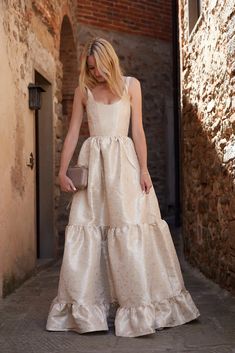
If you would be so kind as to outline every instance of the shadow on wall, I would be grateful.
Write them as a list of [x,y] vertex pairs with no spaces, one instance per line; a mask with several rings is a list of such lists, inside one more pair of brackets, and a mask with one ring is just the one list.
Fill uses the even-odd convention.
[[[235,127],[232,123],[227,125],[227,140],[223,139],[221,140],[217,134],[222,128],[224,121],[222,113],[214,122],[205,124],[206,118],[205,112],[201,112],[184,97],[183,105],[181,147],[182,162],[181,166],[182,170],[182,212],[184,248],[185,257],[191,264],[197,267],[208,277],[212,279],[222,287],[227,289],[235,293],[235,185],[234,181],[235,177],[235,141],[227,143]],[[230,120],[227,115],[225,120]]]

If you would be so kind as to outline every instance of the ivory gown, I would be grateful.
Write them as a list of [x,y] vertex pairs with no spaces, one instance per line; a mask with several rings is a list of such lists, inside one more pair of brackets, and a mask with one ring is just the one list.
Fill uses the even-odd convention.
[[184,284],[180,266],[168,225],[161,217],[158,201],[153,186],[148,194],[143,194],[140,185],[140,168],[133,141],[128,135],[131,107],[128,92],[128,85],[130,77],[126,77],[124,94],[121,99],[111,104],[100,103],[95,100],[90,90],[88,90],[87,113],[90,136],[83,143],[78,158],[78,164],[89,166],[88,186],[87,190],[80,190],[73,195],[68,224],[65,231],[65,246],[59,281],[58,293],[51,303],[47,320],[46,329],[50,331],[66,331],[70,330],[82,333],[91,331],[108,330],[108,320],[111,308],[115,307],[115,336],[133,337],[153,333],[159,328],[177,326],[197,318],[200,314]]

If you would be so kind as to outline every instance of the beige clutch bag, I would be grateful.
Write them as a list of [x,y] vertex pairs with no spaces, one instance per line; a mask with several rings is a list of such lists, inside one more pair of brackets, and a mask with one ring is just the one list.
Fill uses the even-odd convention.
[[88,179],[88,168],[85,166],[80,166],[76,165],[68,168],[67,172],[67,176],[71,179],[76,189],[84,189],[87,187]]

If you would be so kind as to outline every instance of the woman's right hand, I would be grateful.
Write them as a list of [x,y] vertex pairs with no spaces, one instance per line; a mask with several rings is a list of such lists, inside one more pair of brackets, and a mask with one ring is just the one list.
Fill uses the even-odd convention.
[[61,190],[62,191],[67,192],[71,192],[76,191],[76,189],[72,181],[67,175],[63,174],[59,174],[58,176],[59,178],[59,182]]

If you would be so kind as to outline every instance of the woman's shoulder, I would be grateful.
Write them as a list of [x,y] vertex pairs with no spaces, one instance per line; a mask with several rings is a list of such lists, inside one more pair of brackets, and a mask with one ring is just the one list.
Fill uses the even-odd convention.
[[81,101],[84,106],[85,106],[88,98],[88,90],[86,86],[84,91],[83,92],[80,86],[78,85],[75,89],[74,95],[76,98],[77,99]]
[[140,84],[140,81],[135,76],[131,76],[128,75],[124,76],[124,77],[127,82],[128,82],[129,86],[131,85],[135,85],[133,86]]
[[123,76],[125,77],[128,89],[128,92],[131,93],[135,91],[136,90],[138,90],[141,86],[139,79],[134,76]]

